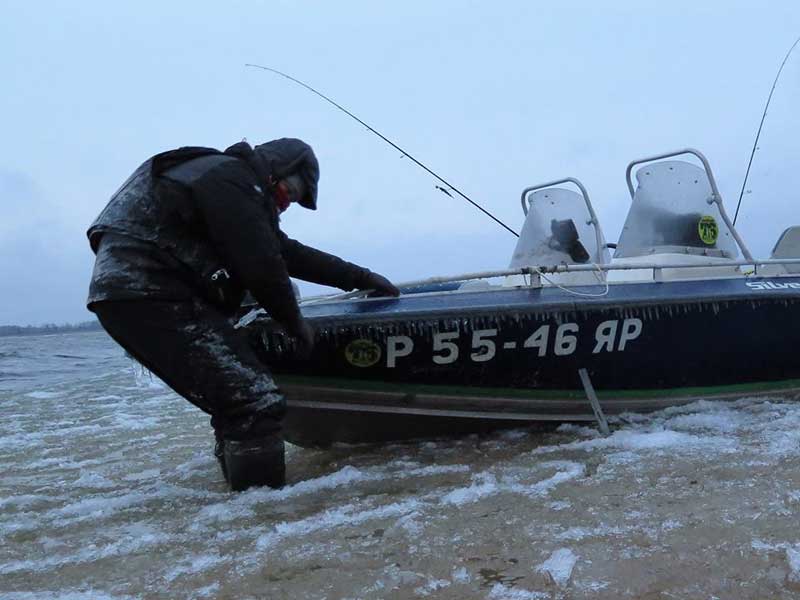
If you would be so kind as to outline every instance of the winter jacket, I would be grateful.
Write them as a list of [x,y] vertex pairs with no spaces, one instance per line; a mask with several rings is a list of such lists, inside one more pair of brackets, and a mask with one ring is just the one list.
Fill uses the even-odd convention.
[[224,268],[237,286],[249,291],[264,309],[292,331],[299,324],[300,314],[290,281],[290,276],[348,291],[359,287],[370,271],[290,239],[281,231],[271,189],[274,181],[289,173],[298,172],[308,181],[309,196],[303,200],[306,206],[315,207],[318,167],[311,148],[298,140],[282,139],[252,148],[246,143],[235,144],[224,153],[208,148],[187,147],[157,155],[144,162],[119,189],[86,233],[97,256],[88,302],[90,308],[94,302],[141,298],[179,300],[199,295],[213,300],[211,276]]

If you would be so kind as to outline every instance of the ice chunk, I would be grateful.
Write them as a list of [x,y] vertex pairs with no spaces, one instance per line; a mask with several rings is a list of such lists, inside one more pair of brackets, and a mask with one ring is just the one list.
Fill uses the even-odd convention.
[[492,588],[488,596],[488,600],[542,600],[550,598],[549,594],[517,588],[514,588],[497,583]]
[[443,496],[441,500],[441,504],[461,505],[477,501],[485,497],[498,493],[500,489],[494,476],[486,474],[478,475],[470,486],[456,489]]
[[608,449],[615,449],[636,451],[673,449],[677,450],[703,448],[715,448],[719,450],[734,448],[736,441],[716,436],[699,436],[657,427],[646,429],[624,429],[616,431],[610,436],[606,437],[577,441],[554,446],[545,446],[535,449],[531,454],[543,454],[557,452],[565,450],[584,450],[588,451]]
[[544,495],[559,484],[579,477],[583,475],[585,471],[585,466],[581,463],[569,461],[551,461],[553,462],[542,463],[541,467],[554,467],[559,470],[555,474],[548,478],[538,482],[532,486],[526,491],[527,495],[536,496]]
[[569,548],[562,548],[553,552],[549,558],[543,563],[536,567],[536,571],[549,573],[555,583],[560,587],[565,586],[568,582],[578,558]]
[[414,591],[417,594],[423,596],[428,596],[432,593],[442,589],[450,586],[451,582],[446,580],[440,579],[429,579],[424,586],[417,587]]

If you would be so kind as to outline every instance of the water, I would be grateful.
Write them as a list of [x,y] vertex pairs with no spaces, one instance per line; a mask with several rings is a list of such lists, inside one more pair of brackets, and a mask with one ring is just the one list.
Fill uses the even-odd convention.
[[211,453],[212,437],[205,416],[157,382],[138,372],[103,332],[0,339],[0,596],[5,599],[162,598],[450,598],[455,599],[800,598],[800,469],[800,405],[783,400],[702,403],[649,416],[631,415],[604,439],[593,428],[565,426],[550,435],[515,431],[486,437],[399,444],[386,447],[343,447],[325,451],[288,448],[289,485],[283,489],[228,493]]

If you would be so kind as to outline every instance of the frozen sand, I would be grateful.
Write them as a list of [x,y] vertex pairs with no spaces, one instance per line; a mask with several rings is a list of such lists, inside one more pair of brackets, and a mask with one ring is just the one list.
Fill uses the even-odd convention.
[[[513,431],[487,437],[317,451],[289,448],[290,485],[284,489],[228,494],[211,454],[212,438],[204,416],[154,381],[138,375],[102,333],[0,341],[14,346],[14,364],[4,366],[19,376],[0,382],[0,598],[415,598],[800,598],[800,471],[800,403],[743,399],[726,403],[700,403],[647,416],[631,415],[605,439],[589,427],[565,426],[550,435]],[[67,348],[86,360],[56,358]]]

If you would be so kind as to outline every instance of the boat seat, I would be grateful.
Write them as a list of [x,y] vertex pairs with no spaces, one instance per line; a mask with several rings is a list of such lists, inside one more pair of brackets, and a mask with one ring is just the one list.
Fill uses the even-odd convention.
[[[709,178],[704,169],[693,164],[682,161],[671,160],[649,164],[636,172],[637,187],[614,254],[615,259],[637,257],[649,260],[656,254],[696,254],[708,257],[722,257],[734,260],[739,253],[733,234],[726,224],[716,204],[707,202],[713,193]],[[713,225],[715,233],[704,240],[701,231],[701,224],[707,221]]]
[[[602,231],[592,219],[588,197],[569,189],[558,187],[543,187],[524,196],[528,211],[508,268],[539,267],[551,268],[560,265],[587,265],[608,263],[610,257]],[[548,274],[542,285],[561,285],[570,286],[603,284],[606,274],[601,271],[591,270]],[[509,287],[530,285],[528,276],[512,275],[505,279],[504,286]]]
[[[775,259],[783,259],[796,258],[800,259],[800,226],[793,226],[786,229],[779,238],[771,254],[770,258]],[[774,265],[779,269],[787,273],[797,274],[800,273],[800,264],[789,264],[787,265]]]

